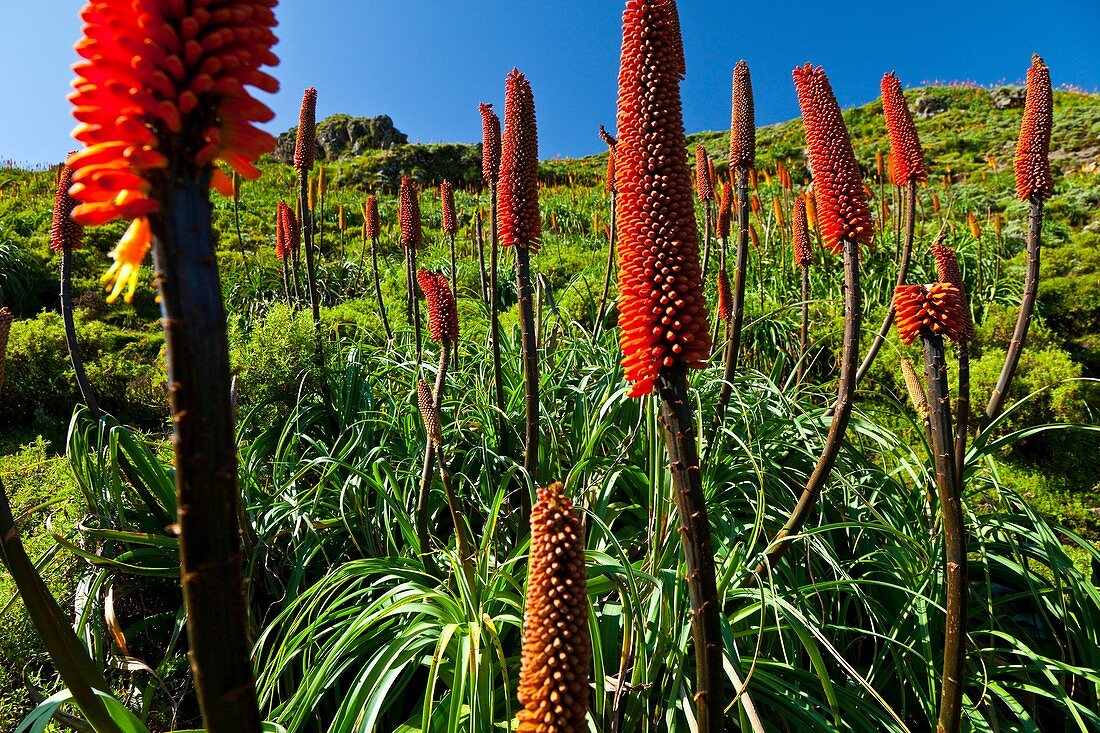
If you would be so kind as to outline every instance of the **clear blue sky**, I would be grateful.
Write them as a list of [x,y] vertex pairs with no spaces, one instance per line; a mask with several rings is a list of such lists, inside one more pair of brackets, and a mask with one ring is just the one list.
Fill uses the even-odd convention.
[[[501,109],[505,74],[516,65],[531,78],[536,100],[542,158],[599,152],[598,124],[614,125],[622,0],[283,0],[277,9],[280,65],[273,72],[282,82],[282,92],[267,100],[278,115],[269,128],[276,133],[294,124],[303,88],[312,84],[319,90],[318,117],[340,112],[358,115],[389,114],[413,142],[474,141],[481,139],[477,102],[492,101]],[[1069,83],[1092,91],[1100,88],[1100,0],[875,2],[680,0],[688,68],[684,89],[687,131],[728,128],[730,72],[737,59],[746,58],[752,71],[759,125],[798,116],[790,69],[806,60],[824,66],[844,107],[876,98],[882,73],[895,69],[907,87],[935,80],[972,80],[982,84],[1022,80],[1033,50],[1046,58],[1055,85]],[[36,164],[60,160],[73,144],[68,135],[73,126],[67,100],[82,0],[0,0],[0,159]]]

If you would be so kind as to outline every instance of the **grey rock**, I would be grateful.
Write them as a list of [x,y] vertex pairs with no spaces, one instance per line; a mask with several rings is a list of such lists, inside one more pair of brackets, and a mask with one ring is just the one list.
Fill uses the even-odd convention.
[[1026,88],[1022,86],[1001,86],[990,91],[991,101],[996,109],[1008,109],[1023,108],[1025,104]]
[[932,95],[921,95],[914,100],[913,105],[913,109],[918,118],[929,118],[947,111],[949,107],[947,100],[943,98]]
[[[388,114],[367,118],[344,115],[333,115],[317,124],[317,145],[316,156],[318,160],[332,160],[356,156],[368,150],[390,149],[408,142],[407,136],[396,128]],[[272,156],[276,161],[292,165],[297,134],[297,125],[279,136]]]

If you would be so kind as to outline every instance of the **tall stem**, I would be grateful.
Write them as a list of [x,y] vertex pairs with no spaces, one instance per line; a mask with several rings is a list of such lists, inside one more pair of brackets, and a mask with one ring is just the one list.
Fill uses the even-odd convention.
[[98,421],[101,415],[101,411],[96,400],[87,376],[77,340],[72,304],[71,272],[72,268],[72,250],[68,242],[63,242],[60,272],[60,296],[66,341],[77,384],[83,399],[93,418]]
[[474,235],[478,259],[480,292],[483,301],[488,305],[489,300],[488,289],[488,279],[486,269],[482,220],[479,213],[474,219]]
[[807,521],[821,491],[829,477],[842,443],[854,401],[856,362],[858,357],[861,314],[861,299],[858,242],[846,237],[843,241],[843,253],[845,277],[845,320],[842,357],[837,400],[825,444],[814,470],[787,521],[776,535],[764,561],[759,564],[754,571],[757,578],[766,575],[769,567],[775,565],[791,545],[790,536],[798,533]]
[[617,192],[612,190],[610,198],[610,229],[607,261],[605,267],[605,274],[599,303],[596,312],[596,321],[593,333],[593,341],[598,340],[605,318],[612,274],[615,268],[617,227]]
[[710,202],[706,200],[703,201],[704,213],[704,246],[702,262],[701,280],[705,284],[708,271],[710,254],[711,236],[712,223]]
[[386,335],[387,341],[393,342],[393,333],[388,318],[385,303],[383,298],[378,261],[377,248],[377,237],[371,237],[371,246],[372,270],[374,279],[376,296],[380,317],[382,321]]
[[730,370],[731,377],[736,373],[745,313],[745,296],[749,249],[750,201],[748,192],[749,184],[748,166],[737,166],[735,171],[738,206],[737,218],[738,222],[738,242],[735,260],[732,299],[732,325],[729,336],[732,359]]
[[161,299],[167,352],[169,395],[174,428],[175,476],[178,495],[182,584],[187,617],[192,671],[203,720],[209,733],[259,733],[260,723],[247,634],[245,597],[242,591],[236,451],[225,316],[212,231],[208,173],[194,178],[176,178],[168,188],[161,208],[168,214],[152,218],[154,258]]
[[936,472],[936,485],[941,511],[945,547],[946,611],[942,681],[937,733],[958,733],[960,725],[963,685],[966,606],[967,602],[965,533],[961,501],[961,491],[955,465],[946,362],[942,336],[924,328],[922,335],[924,350],[932,449]]
[[[524,467],[532,482],[538,484],[539,434],[539,379],[537,346],[530,274],[530,251],[526,247],[515,245],[516,282],[518,298],[519,322],[521,332],[525,395],[525,438]],[[528,515],[530,499],[528,492],[524,491],[524,515]]]
[[987,422],[996,418],[1003,408],[1007,393],[1019,362],[1025,343],[1038,291],[1040,260],[1041,233],[1043,214],[1043,199],[1039,196],[1033,196],[1030,200],[1028,221],[1029,225],[1026,249],[1027,258],[1023,294],[1017,320],[998,381],[992,393],[985,412],[985,418]]
[[[457,299],[458,295],[457,282],[456,248],[455,247],[455,234],[448,234],[450,261],[450,282],[452,295]],[[453,345],[454,347],[454,358],[457,363],[458,356],[458,341],[456,340]]]
[[291,292],[287,263],[285,257],[281,262],[282,278],[283,278],[284,290],[288,306],[292,305],[293,302]]
[[960,485],[963,485],[968,426],[970,418],[970,372],[968,344],[964,342],[959,344],[957,348],[958,370],[958,398],[956,404],[955,464],[957,478]]
[[[901,252],[896,287],[905,284],[911,259],[915,228],[916,194],[916,183],[913,179],[906,186],[905,237]],[[856,374],[856,383],[862,380],[874,361],[889,332],[895,318],[895,306],[891,298],[882,324]]]
[[691,620],[696,660],[696,713],[699,733],[722,733],[725,702],[723,659],[723,645],[719,622],[719,605],[712,544],[696,444],[696,430],[688,392],[686,371],[682,366],[660,371],[657,382],[660,398],[665,441],[670,467],[673,491],[678,510],[691,607]]
[[808,344],[810,292],[809,267],[803,264],[800,268],[801,274],[801,313],[800,336],[800,346],[796,376],[796,383],[801,383],[805,367],[804,361],[806,356]]
[[307,173],[303,171],[299,176],[299,193],[301,214],[300,229],[306,256],[308,291],[315,330],[319,334],[320,329],[319,296],[317,287],[313,233],[313,222],[312,213],[308,207],[308,178]]
[[491,237],[489,287],[490,330],[495,401],[498,417],[497,433],[498,449],[501,454],[508,454],[510,441],[505,410],[505,401],[501,357],[499,317],[499,290],[498,283],[499,263],[499,239],[497,219],[497,181],[490,182],[490,233]]

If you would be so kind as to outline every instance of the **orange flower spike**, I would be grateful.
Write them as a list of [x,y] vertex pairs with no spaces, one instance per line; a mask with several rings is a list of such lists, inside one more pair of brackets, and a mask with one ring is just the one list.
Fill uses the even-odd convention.
[[61,169],[56,190],[54,206],[50,231],[50,249],[55,252],[59,252],[66,248],[73,250],[78,249],[82,246],[83,236],[83,226],[72,219],[70,215],[77,204],[68,191],[72,185],[73,169],[65,164]]
[[275,253],[277,260],[283,261],[290,252],[283,210],[287,205],[284,200],[280,200],[277,205],[276,216],[276,230]]
[[968,304],[968,300],[955,250],[947,246],[939,244],[932,244],[930,250],[936,263],[938,281],[953,285],[959,291],[962,302],[962,310],[961,314],[962,326],[960,336],[968,340],[974,337],[974,328]]
[[802,196],[794,199],[793,220],[793,249],[795,266],[804,267],[811,265],[812,260],[812,254],[807,216],[806,200]]
[[903,285],[896,288],[894,300],[896,313],[896,324],[899,337],[903,343],[909,344],[919,335],[923,329],[946,336],[956,343],[966,339],[967,334],[962,295],[954,285],[946,282],[940,282],[929,285]]
[[106,299],[108,303],[112,303],[125,291],[124,301],[131,303],[135,292],[142,263],[152,244],[152,236],[149,219],[141,216],[133,221],[122,238],[109,255],[116,261],[101,278],[109,294]]
[[529,80],[516,68],[506,77],[505,94],[505,127],[503,133],[498,198],[498,228],[501,247],[517,246],[529,249],[533,253],[538,251],[541,240],[541,220],[538,196],[538,146],[534,99]]
[[811,231],[817,228],[817,209],[815,196],[811,185],[805,192],[804,199],[806,210],[806,218],[807,226]]
[[444,233],[451,236],[457,234],[458,230],[457,218],[453,187],[450,182],[444,181],[439,188],[441,200],[441,210],[442,228]]
[[304,91],[300,109],[300,115],[295,144],[294,159],[294,168],[299,173],[311,170],[314,165],[316,154],[316,112],[317,92],[314,87],[309,87]]
[[481,103],[478,108],[482,119],[482,130],[483,134],[482,149],[482,173],[485,183],[495,183],[498,179],[500,170],[501,154],[501,129],[500,120],[493,110],[491,104]]
[[696,146],[696,191],[699,199],[705,202],[713,201],[714,197],[713,187],[709,167],[709,158],[703,145]]
[[523,707],[518,714],[518,733],[571,733],[588,729],[585,723],[589,695],[592,649],[588,620],[588,603],[584,554],[584,528],[560,482],[538,490],[538,500],[532,510],[530,519],[531,535],[518,698]]
[[779,197],[775,197],[772,199],[773,205],[773,211],[776,223],[779,228],[784,228],[786,223],[781,201]]
[[722,195],[720,199],[717,220],[717,236],[723,239],[727,239],[730,235],[732,216],[732,209],[733,189],[729,182],[723,182],[722,187]]
[[735,66],[733,74],[730,146],[730,168],[739,166],[752,169],[755,162],[755,123],[754,102],[749,69],[745,61],[741,59]]
[[611,193],[616,193],[615,174],[615,152],[614,147],[610,147],[608,151],[608,158],[606,172],[606,190]]
[[[168,174],[170,150],[178,168],[190,168],[224,187],[223,176],[215,175],[214,162],[220,159],[249,179],[259,174],[251,163],[274,146],[274,138],[253,125],[271,120],[274,114],[244,89],[249,85],[272,93],[279,85],[259,68],[279,61],[270,51],[275,42],[273,0],[241,1],[232,13],[180,4],[91,0],[82,8],[83,35],[75,50],[83,60],[75,65],[74,91],[70,96],[79,125],[72,135],[86,146],[68,159],[74,173],[71,195],[80,202],[71,215],[80,224],[94,225],[117,219],[137,219],[160,211],[155,191],[181,169]],[[150,228],[140,224],[129,231],[125,256],[136,250],[134,237],[143,236]]]
[[719,319],[724,320],[732,319],[733,309],[731,286],[728,273],[725,269],[719,269],[717,276],[717,297],[716,314]]
[[376,195],[371,195],[366,198],[364,213],[364,233],[366,238],[373,240],[377,239],[380,235],[380,220],[378,208],[378,201]]
[[804,123],[817,206],[818,225],[827,247],[835,254],[841,253],[843,239],[847,238],[869,246],[872,242],[873,223],[863,189],[861,173],[855,158],[846,126],[827,77],[820,67],[815,69],[809,63],[792,71]]
[[289,206],[285,201],[280,201],[281,206],[279,210],[284,232],[286,252],[289,254],[300,251],[301,241],[301,235],[294,209]]
[[422,224],[420,215],[419,200],[416,184],[407,176],[402,176],[399,193],[399,221],[401,234],[400,238],[402,246],[407,249],[418,249],[422,241]]
[[1049,69],[1038,55],[1032,55],[1032,66],[1028,69],[1024,112],[1014,160],[1014,167],[1017,195],[1023,201],[1036,196],[1042,198],[1048,197],[1053,192],[1053,181],[1049,160],[1049,151],[1053,118],[1053,97]]
[[447,277],[440,273],[435,273],[422,268],[417,272],[417,280],[425,297],[430,331],[433,338],[442,345],[452,344],[458,339],[459,327],[455,297],[451,291]]
[[891,73],[883,75],[881,83],[883,110],[891,146],[890,163],[890,171],[891,181],[898,186],[906,186],[910,181],[927,182],[927,176],[922,149],[909,108],[903,93],[901,83],[895,74]]
[[624,12],[617,120],[619,139],[616,149],[618,202],[620,342],[626,379],[631,382],[630,397],[650,394],[660,369],[678,365],[701,368],[710,354],[710,337],[701,278],[697,225],[694,217],[691,172],[684,157],[671,152],[686,149],[679,85],[683,77],[682,51],[674,4],[657,0],[630,0]]
[[972,237],[977,240],[981,238],[981,227],[976,215],[972,212],[968,212],[967,221]]

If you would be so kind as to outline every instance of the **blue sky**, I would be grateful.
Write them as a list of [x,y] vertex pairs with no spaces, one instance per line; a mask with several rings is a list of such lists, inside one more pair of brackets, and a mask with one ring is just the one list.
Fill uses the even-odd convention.
[[[269,127],[275,133],[295,124],[302,88],[313,84],[319,90],[318,117],[340,112],[358,115],[389,114],[413,142],[476,141],[481,137],[476,103],[487,100],[502,108],[504,75],[515,65],[528,74],[534,88],[543,159],[599,152],[598,124],[614,125],[621,10],[621,0],[282,0],[278,9],[281,65],[272,72],[282,81],[282,92],[267,99],[278,116]],[[683,87],[687,131],[728,127],[730,72],[737,59],[746,58],[752,71],[759,125],[798,116],[790,69],[806,60],[824,66],[844,107],[876,98],[881,74],[894,69],[907,87],[935,80],[970,80],[983,84],[1022,80],[1033,50],[1046,58],[1055,85],[1072,84],[1091,91],[1100,90],[1100,0],[969,2],[964,0],[913,2],[841,3],[771,0],[752,2],[680,0],[689,73]],[[58,161],[72,147],[68,95],[81,0],[0,0],[0,159],[34,164]]]

